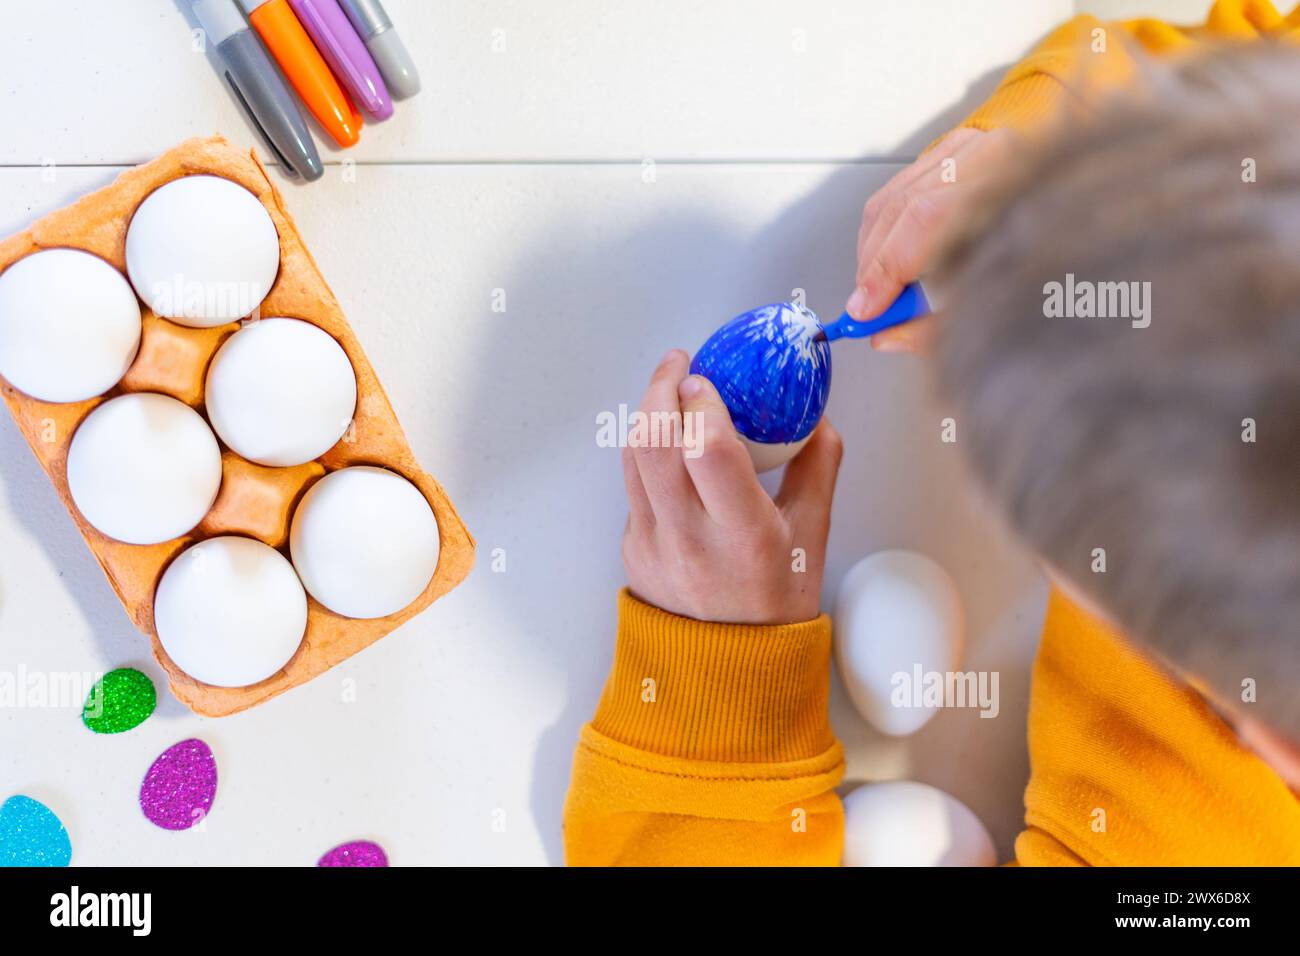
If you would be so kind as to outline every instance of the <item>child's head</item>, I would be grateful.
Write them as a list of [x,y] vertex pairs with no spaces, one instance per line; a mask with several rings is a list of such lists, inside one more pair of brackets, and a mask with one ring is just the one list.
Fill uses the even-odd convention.
[[[940,265],[946,314],[936,361],[940,391],[955,412],[958,441],[980,480],[1018,532],[1067,583],[1156,657],[1199,682],[1240,717],[1259,719],[1292,741],[1300,741],[1300,59],[1293,53],[1260,51],[1217,54],[1152,77],[1143,93],[1039,147],[973,204]],[[1243,680],[1257,683],[1257,703],[1241,704]]]

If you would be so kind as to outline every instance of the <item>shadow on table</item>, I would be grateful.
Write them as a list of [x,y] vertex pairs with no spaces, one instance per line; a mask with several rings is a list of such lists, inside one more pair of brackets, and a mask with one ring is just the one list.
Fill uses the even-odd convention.
[[[74,523],[10,416],[0,413],[0,462],[4,463],[0,481],[11,502],[9,510],[48,554],[65,588],[78,604],[81,618],[94,634],[102,671],[129,665],[149,675],[159,689],[156,716],[181,717],[190,712],[166,690],[166,677],[150,653],[149,638],[135,629]],[[0,669],[11,669],[14,662],[6,660],[4,645],[0,640]],[[47,627],[58,627],[58,622],[51,620]]]
[[[533,759],[531,810],[550,862],[563,863],[562,811],[577,733],[593,712],[612,656],[616,591],[624,582],[618,545],[625,516],[619,454],[594,446],[595,413],[637,403],[652,366],[669,347],[695,348],[721,321],[758,303],[789,298],[794,287],[806,289],[811,307],[826,314],[839,310],[854,276],[854,245],[862,203],[897,167],[858,164],[838,166],[814,189],[756,234],[739,230],[718,215],[663,216],[650,229],[622,230],[599,219],[558,224],[502,276],[511,297],[509,348],[484,347],[476,389],[461,407],[485,407],[490,391],[508,386],[521,396],[517,421],[489,429],[476,417],[461,422],[461,442],[485,452],[456,499],[481,545],[480,566],[463,587],[510,610],[519,639],[514,650],[563,682],[564,707],[540,735]],[[972,531],[961,501],[933,501],[918,509],[920,493],[945,488],[953,469],[933,440],[920,438],[911,409],[925,407],[925,391],[915,363],[851,348],[836,355],[837,390],[828,413],[849,439],[828,559],[826,596],[853,560],[882,546],[908,546],[931,552],[958,577],[974,625],[1002,615],[1014,596],[997,579],[997,562],[970,552]],[[142,642],[12,421],[0,415],[2,482],[23,525],[46,548],[108,661],[130,660],[158,677]],[[905,137],[894,152],[914,155],[987,96],[998,76],[992,72],[975,83],[962,101]],[[556,342],[546,313],[557,305],[591,317],[590,331],[578,342]],[[922,778],[951,790],[988,822],[1001,848],[1008,845],[1009,824],[998,825],[988,806],[948,782],[940,766]],[[595,579],[575,579],[564,566],[567,553],[596,554],[607,572]],[[847,744],[863,735],[837,693],[832,715]],[[781,176],[781,168],[718,165],[718,175]],[[554,288],[558,276],[568,290],[562,301],[528,301],[528,289]],[[541,499],[532,489],[551,486],[566,481],[578,492],[564,500]],[[501,544],[510,552],[510,574],[490,574],[491,549]],[[1003,700],[1022,700],[1023,673],[1003,675]],[[1023,706],[1007,704],[1000,726],[1023,726]],[[170,694],[160,694],[160,713],[186,714]],[[548,533],[516,538],[520,522],[531,522]],[[1023,763],[996,771],[1022,782]]]
[[[855,239],[863,203],[898,167],[866,163],[837,166],[816,188],[756,234],[739,231],[722,218],[702,215],[653,218],[650,229],[624,231],[601,221],[558,222],[502,278],[510,298],[509,345],[482,355],[481,390],[509,388],[521,395],[520,427],[485,431],[475,422],[461,438],[482,448],[484,465],[457,498],[482,547],[482,564],[465,587],[484,589],[477,599],[510,608],[518,635],[517,652],[564,683],[564,709],[540,735],[533,760],[532,813],[550,862],[563,863],[562,811],[578,731],[594,711],[612,657],[616,592],[623,582],[619,546],[626,513],[618,452],[594,447],[595,415],[624,403],[635,408],[653,365],[670,346],[692,350],[723,320],[759,303],[789,298],[796,287],[805,289],[812,309],[832,314],[841,308],[855,272]],[[1001,580],[1007,542],[991,541],[986,527],[968,517],[970,502],[952,492],[957,464],[932,436],[927,393],[917,362],[849,347],[836,356],[836,390],[828,413],[850,442],[836,503],[824,597],[833,599],[835,584],[855,560],[884,546],[916,547],[948,566],[967,597],[973,633],[1019,613],[1025,569]],[[963,798],[988,824],[1004,853],[1018,828],[1020,790],[1028,769],[1024,757],[994,769],[1007,783],[979,800],[980,778],[957,787],[942,762],[903,768]],[[973,83],[965,98],[903,139],[895,153],[914,155],[987,97],[1001,71]],[[1003,720],[976,722],[999,725],[1000,739],[1022,755],[1027,657],[1023,668],[1002,669]],[[522,519],[556,546],[511,556],[511,573],[494,576],[487,568],[493,543],[515,541],[512,529]],[[560,309],[591,317],[581,342],[555,343],[547,313]],[[872,748],[871,734],[836,692],[832,717],[860,747]],[[594,581],[566,574],[565,555],[586,552],[608,569]],[[533,490],[567,480],[575,490],[568,501],[542,500]],[[719,167],[717,175],[783,176],[782,167]],[[529,290],[555,287],[560,276],[567,291],[531,307]],[[974,753],[950,764],[983,778]],[[489,405],[485,391],[466,400],[469,409]]]

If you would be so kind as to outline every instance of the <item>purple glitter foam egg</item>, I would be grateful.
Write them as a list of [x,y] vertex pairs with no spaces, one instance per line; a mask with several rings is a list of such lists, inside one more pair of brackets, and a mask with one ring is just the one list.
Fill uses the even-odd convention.
[[217,770],[212,751],[202,740],[188,739],[174,745],[166,750],[153,762],[142,783],[140,794],[140,805],[145,816],[154,824],[166,830],[185,830],[201,822],[210,811],[217,787]]
[[317,867],[388,867],[388,859],[383,849],[377,844],[367,841],[355,841],[340,845],[329,851],[318,860]]

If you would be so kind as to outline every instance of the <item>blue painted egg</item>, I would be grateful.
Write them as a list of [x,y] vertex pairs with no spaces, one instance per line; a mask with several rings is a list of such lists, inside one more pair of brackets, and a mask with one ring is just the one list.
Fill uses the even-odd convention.
[[799,303],[774,303],[739,315],[718,329],[697,352],[691,364],[691,372],[707,377],[719,392],[739,433],[750,441],[767,444],[789,444],[802,441],[814,430],[824,411],[829,396],[831,380],[830,342],[815,339],[822,326],[816,314]]

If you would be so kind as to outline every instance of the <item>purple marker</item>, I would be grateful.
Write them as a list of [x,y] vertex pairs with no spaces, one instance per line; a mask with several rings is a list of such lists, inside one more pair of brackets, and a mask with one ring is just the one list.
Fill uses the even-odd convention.
[[393,114],[393,105],[383,78],[371,55],[336,0],[289,0],[290,5],[336,76],[360,105],[377,120],[385,120]]

